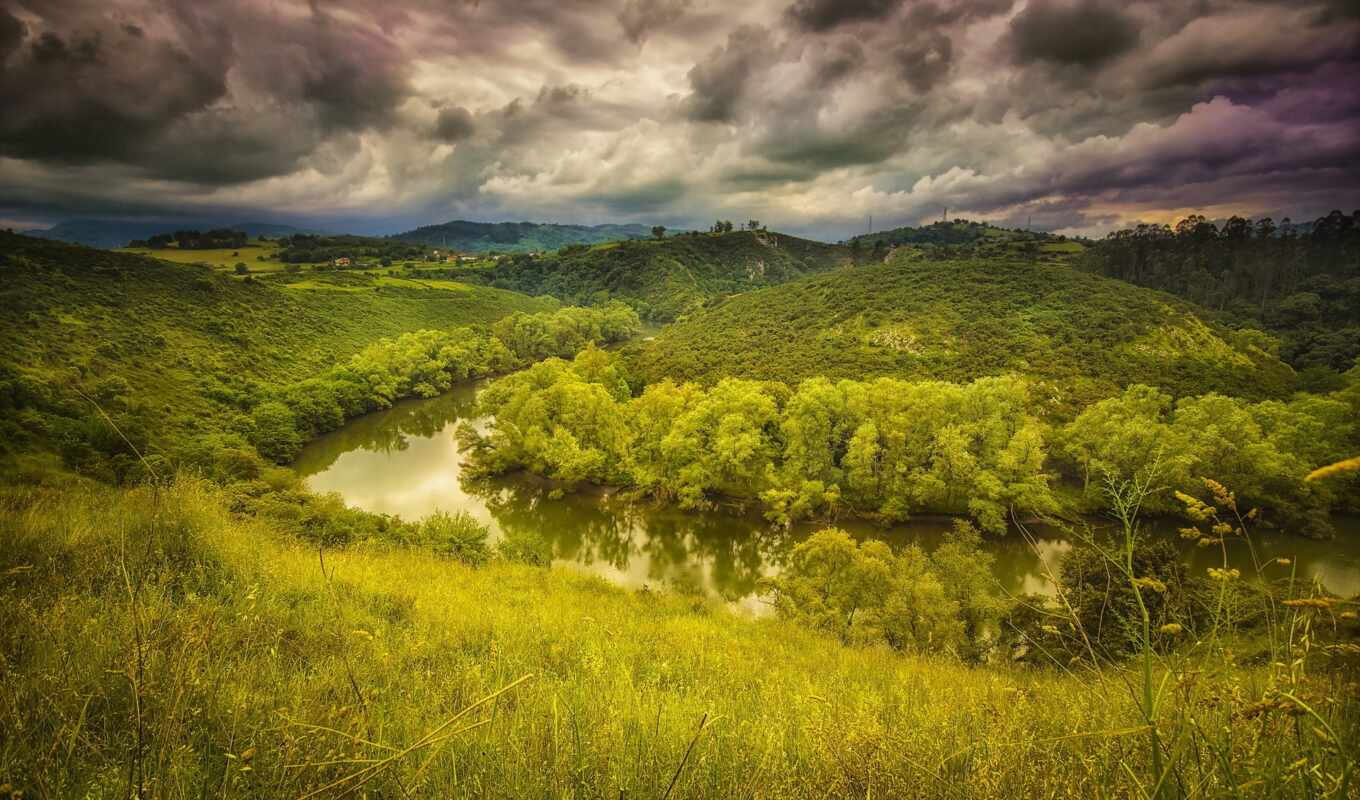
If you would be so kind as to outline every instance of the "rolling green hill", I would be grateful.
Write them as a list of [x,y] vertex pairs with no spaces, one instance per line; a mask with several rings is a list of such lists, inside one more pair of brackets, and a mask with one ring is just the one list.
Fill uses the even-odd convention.
[[1257,331],[1232,331],[1216,322],[1210,313],[1171,296],[1083,273],[1059,264],[1017,260],[940,260],[902,249],[888,263],[843,270],[741,295],[674,325],[631,351],[632,366],[647,380],[670,378],[711,382],[727,375],[792,382],[818,375],[851,378],[889,376],[963,381],[1012,371],[1052,382],[1066,400],[1089,400],[1114,393],[1131,381],[1155,385],[1179,394],[1221,391],[1249,397],[1280,396],[1291,389],[1294,373],[1269,352],[1274,342]]
[[490,223],[456,220],[441,224],[425,226],[389,237],[401,241],[442,247],[465,252],[485,252],[520,253],[552,251],[571,244],[589,244],[650,237],[650,227],[640,224],[584,226],[526,222],[512,222]]
[[905,226],[853,237],[846,244],[852,244],[857,241],[863,246],[871,246],[880,241],[892,246],[911,244],[922,245],[963,245],[993,242],[1053,242],[1066,241],[1065,237],[1057,237],[1046,232],[1004,228],[987,223],[961,219],[942,221],[917,227]]
[[[491,288],[449,282],[436,287],[373,279],[344,283],[319,272],[312,282],[292,286],[229,277],[208,268],[0,233],[0,327],[6,346],[0,357],[0,401],[21,409],[32,404],[11,395],[39,395],[43,404],[79,403],[77,390],[97,399],[116,399],[117,411],[136,410],[135,418],[154,421],[154,429],[174,436],[214,429],[207,417],[236,413],[265,387],[315,376],[379,339],[411,331],[491,322],[516,311],[544,311],[557,304]],[[65,434],[35,418],[7,430],[6,437],[32,437],[58,445]]]
[[659,240],[621,242],[587,247],[569,247],[553,255],[540,257],[518,256],[467,272],[468,278],[533,295],[550,294],[568,303],[589,304],[617,298],[631,304],[646,319],[671,320],[695,310],[721,296],[788,281],[848,263],[845,248],[768,232],[739,231],[722,234],[686,234]]

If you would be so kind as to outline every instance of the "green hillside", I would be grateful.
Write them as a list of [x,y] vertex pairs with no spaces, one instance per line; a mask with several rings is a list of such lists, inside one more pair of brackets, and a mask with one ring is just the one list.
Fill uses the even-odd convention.
[[660,240],[620,242],[589,247],[570,247],[546,257],[517,256],[467,274],[492,285],[533,295],[548,294],[572,304],[588,304],[618,298],[634,306],[645,319],[671,320],[695,310],[721,296],[786,282],[809,274],[828,270],[846,261],[846,249],[769,232],[741,231],[722,234],[685,234]]
[[888,246],[917,245],[959,245],[1033,242],[1038,243],[1062,243],[1067,241],[1066,237],[1056,236],[1047,232],[1005,228],[988,223],[962,219],[955,219],[951,221],[939,221],[928,225],[899,227],[853,237],[846,243],[852,245],[857,241],[862,248],[872,246],[881,241]]
[[[208,268],[0,233],[0,325],[7,346],[0,358],[0,391],[39,395],[50,401],[71,401],[75,390],[140,411],[134,416],[154,421],[155,429],[171,435],[209,429],[206,417],[239,411],[267,385],[277,385],[315,376],[379,339],[410,331],[491,322],[515,311],[549,311],[556,303],[491,288],[450,283],[442,287],[407,285],[366,276],[342,283],[344,275],[318,274],[310,281],[291,286],[229,277]],[[21,421],[22,435],[59,441],[63,432]]]
[[649,381],[666,377],[707,382],[730,376],[793,382],[819,375],[840,378],[886,376],[964,381],[1011,371],[1054,382],[1068,400],[1093,400],[1134,381],[1162,387],[1178,395],[1218,391],[1249,397],[1277,396],[1290,391],[1294,373],[1271,354],[1272,340],[1256,331],[1230,331],[1197,307],[1173,297],[1069,269],[1061,264],[1013,260],[936,260],[902,250],[887,264],[858,267],[742,295],[668,328],[633,352],[632,365]]
[[593,244],[620,240],[648,238],[651,234],[649,226],[638,224],[585,226],[527,222],[513,222],[491,223],[456,220],[441,224],[425,226],[389,237],[400,241],[448,248],[456,251],[475,252],[527,253],[552,251],[571,244]]

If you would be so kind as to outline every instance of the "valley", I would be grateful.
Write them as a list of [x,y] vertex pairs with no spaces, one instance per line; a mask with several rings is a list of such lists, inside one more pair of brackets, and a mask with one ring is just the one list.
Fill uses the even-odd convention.
[[1265,278],[1258,251],[1240,242],[1214,250],[1222,297],[1198,278],[1172,279],[1182,249],[1237,228],[1133,235],[1159,256],[1130,256],[1129,234],[1078,240],[960,220],[825,243],[748,226],[563,244],[553,252],[439,252],[424,238],[183,230],[110,251],[0,233],[0,411],[0,778],[47,796],[182,796],[345,796],[370,781],[383,795],[602,796],[600,792],[701,797],[934,796],[937,783],[968,797],[1128,795],[1145,775],[1176,787],[1161,794],[1229,796],[1248,783],[1265,796],[1346,797],[1353,787],[1360,573],[1360,480],[1347,459],[1360,450],[1360,350],[1349,346],[1358,226],[1333,214],[1290,245],[1301,275],[1267,277],[1284,296],[1245,310]]

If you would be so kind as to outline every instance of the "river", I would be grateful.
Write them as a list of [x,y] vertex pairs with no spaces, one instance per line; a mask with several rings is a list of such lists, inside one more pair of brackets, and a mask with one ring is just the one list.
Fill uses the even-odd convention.
[[[471,414],[478,385],[474,382],[433,399],[403,401],[390,409],[361,417],[307,445],[294,466],[315,492],[336,492],[351,506],[415,521],[438,510],[467,512],[490,527],[493,539],[520,533],[536,534],[550,544],[555,565],[594,573],[622,586],[664,588],[716,596],[755,614],[766,610],[755,589],[759,577],[776,572],[791,546],[820,526],[804,525],[789,531],[775,531],[756,513],[709,512],[690,513],[649,503],[630,502],[602,489],[553,498],[544,482],[526,476],[510,476],[474,485],[462,480],[461,453],[453,433],[460,421]],[[1345,597],[1360,593],[1360,519],[1338,519],[1338,538],[1324,542],[1283,535],[1256,536],[1258,559],[1292,558],[1300,577],[1318,579],[1328,590]],[[1036,528],[1032,544],[1019,534],[989,539],[986,546],[994,554],[997,581],[1010,594],[1050,592],[1043,559],[1051,563],[1073,545],[1061,530]],[[951,527],[950,519],[917,518],[906,524],[886,528],[854,519],[836,523],[857,536],[872,536],[899,545],[915,541],[930,550]],[[1217,548],[1201,549],[1174,536],[1175,523],[1166,520],[1152,526],[1153,535],[1175,539],[1194,571],[1221,564],[1222,554]],[[1252,562],[1246,548],[1238,541],[1229,552],[1235,566],[1247,572]]]

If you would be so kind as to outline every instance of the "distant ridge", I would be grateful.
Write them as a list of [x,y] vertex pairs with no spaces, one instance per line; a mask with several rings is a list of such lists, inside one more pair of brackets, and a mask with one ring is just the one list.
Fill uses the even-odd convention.
[[889,246],[914,244],[963,245],[986,241],[1043,241],[1055,238],[1053,234],[1045,232],[1000,227],[986,222],[980,222],[963,219],[955,219],[919,226],[903,226],[856,236],[847,240],[847,245],[857,242],[862,246],[872,246],[880,241]]
[[475,253],[495,251],[506,253],[541,252],[553,251],[570,244],[593,244],[623,240],[648,238],[651,234],[651,226],[639,224],[605,224],[592,226],[527,222],[504,222],[494,223],[454,220],[446,223],[424,226],[388,237],[407,242],[447,247],[456,250]]
[[78,218],[63,221],[48,229],[20,231],[26,235],[107,249],[124,247],[133,239],[144,239],[157,234],[186,229],[208,230],[222,228],[241,231],[253,237],[264,236],[274,237],[315,231],[282,224],[255,222],[241,222],[230,224],[199,220],[134,221],[93,218]]

